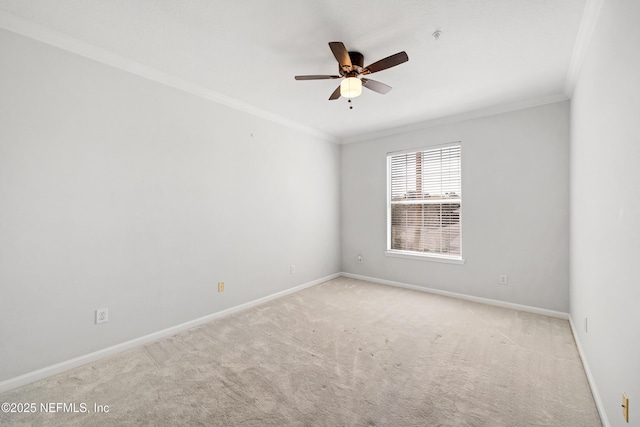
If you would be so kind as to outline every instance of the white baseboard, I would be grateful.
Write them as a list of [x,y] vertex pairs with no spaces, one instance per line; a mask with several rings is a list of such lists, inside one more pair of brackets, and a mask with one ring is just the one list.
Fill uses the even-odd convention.
[[610,427],[610,426],[603,402],[598,391],[597,387],[581,345],[572,317],[570,315],[569,321],[574,338],[586,375],[589,384],[591,389],[592,393],[603,427]]
[[264,303],[324,282],[339,277],[341,273],[336,273],[313,281],[242,304],[156,332],[119,344],[68,360],[0,382],[0,393],[11,390],[71,369],[103,358],[175,334],[212,321],[218,318],[226,316]]
[[344,277],[352,278],[376,283],[386,285],[420,291],[475,302],[511,309],[568,320],[570,315],[567,313],[529,306],[519,304],[496,300],[468,295],[424,287],[393,281],[348,273],[343,272],[340,275]]
[[583,351],[572,319],[568,313],[561,312],[501,301],[417,286],[399,282],[342,272],[334,274],[279,292],[178,325],[113,346],[31,372],[0,382],[0,393],[8,391],[68,370],[147,343],[175,334],[229,315],[264,303],[341,276],[391,286],[431,293],[486,304],[569,320],[570,325],[600,417],[603,427],[610,427],[603,403]]
[[523,311],[568,320],[570,325],[583,366],[603,427],[610,427],[603,402],[598,391],[597,387],[581,345],[571,316],[567,313],[523,305],[490,299],[472,296],[413,285],[343,272],[340,276],[386,285],[426,292],[491,305]]

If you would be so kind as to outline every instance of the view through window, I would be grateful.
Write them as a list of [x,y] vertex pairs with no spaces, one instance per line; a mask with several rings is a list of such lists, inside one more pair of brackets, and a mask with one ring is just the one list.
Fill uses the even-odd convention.
[[388,251],[392,252],[457,259],[461,259],[461,205],[462,201],[461,182],[461,145],[457,143],[439,147],[400,153],[392,153],[388,155]]

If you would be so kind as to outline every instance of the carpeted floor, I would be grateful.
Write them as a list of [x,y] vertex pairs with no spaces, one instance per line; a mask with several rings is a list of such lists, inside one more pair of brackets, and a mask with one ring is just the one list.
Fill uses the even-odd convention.
[[[345,278],[338,278],[136,349],[127,351],[0,395],[0,402],[37,403],[37,412],[29,414],[0,413],[0,425],[196,425],[219,426],[486,426],[537,426],[582,427],[601,426],[568,321]],[[76,403],[76,413],[41,412],[41,403]],[[94,412],[94,405],[109,405],[108,413]]]

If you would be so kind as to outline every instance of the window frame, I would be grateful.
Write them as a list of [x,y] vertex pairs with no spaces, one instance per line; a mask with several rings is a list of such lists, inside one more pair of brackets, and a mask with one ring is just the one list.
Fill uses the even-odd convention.
[[[463,233],[462,220],[463,216],[462,177],[462,145],[461,141],[455,141],[449,143],[422,147],[390,152],[386,154],[387,170],[387,192],[386,207],[387,211],[386,248],[385,255],[392,257],[406,258],[455,264],[463,264]],[[459,161],[460,163],[460,198],[458,199],[460,206],[459,213],[460,235],[460,255],[454,255],[431,252],[423,252],[408,250],[392,249],[392,178],[392,173],[391,169],[393,157],[404,154],[442,150],[450,147],[459,147],[460,153]],[[447,203],[443,199],[442,203],[435,203],[437,204]]]

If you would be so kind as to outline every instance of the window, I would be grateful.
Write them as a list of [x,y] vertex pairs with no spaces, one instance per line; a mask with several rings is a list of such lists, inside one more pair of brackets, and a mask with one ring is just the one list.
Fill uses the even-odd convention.
[[462,260],[461,243],[461,147],[459,143],[416,151],[388,154],[388,216],[387,253],[391,255],[415,255],[455,260]]

